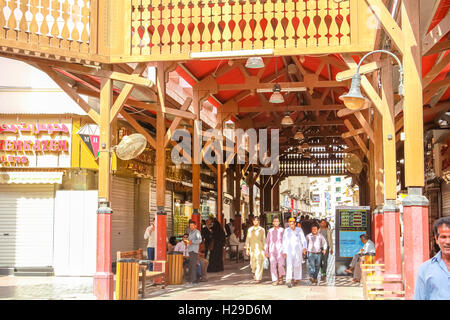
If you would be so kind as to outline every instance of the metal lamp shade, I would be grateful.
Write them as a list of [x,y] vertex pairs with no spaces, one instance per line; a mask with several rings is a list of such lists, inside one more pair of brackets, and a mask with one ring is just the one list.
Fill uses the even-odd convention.
[[284,99],[281,93],[277,91],[275,91],[271,96],[269,102],[272,103],[283,103],[284,101]]
[[251,69],[259,69],[264,67],[265,65],[263,59],[260,57],[250,57],[247,61],[245,67]]
[[282,119],[281,124],[284,126],[288,126],[293,125],[293,121],[291,117],[288,115],[287,115]]
[[343,101],[346,107],[352,110],[359,110],[363,107],[366,102],[367,99],[362,95],[360,87],[361,83],[361,75],[357,72],[353,77],[350,90],[347,94],[340,96],[339,99]]
[[304,136],[302,132],[299,131],[295,134],[294,139],[299,140],[305,139],[304,138]]

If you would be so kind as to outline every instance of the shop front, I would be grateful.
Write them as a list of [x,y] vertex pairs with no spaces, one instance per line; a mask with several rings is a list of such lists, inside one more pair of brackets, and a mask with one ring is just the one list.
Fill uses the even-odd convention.
[[70,173],[71,161],[71,148],[72,120],[70,116],[62,116],[36,115],[32,116],[22,115],[2,115],[0,123],[0,274],[24,274],[29,272],[38,271],[42,274],[53,274],[54,270],[55,227],[56,215],[57,193],[65,178]]

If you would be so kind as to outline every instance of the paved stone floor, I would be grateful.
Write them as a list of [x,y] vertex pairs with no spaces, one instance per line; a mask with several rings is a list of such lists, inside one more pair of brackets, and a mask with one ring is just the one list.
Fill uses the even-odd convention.
[[[262,283],[258,284],[253,283],[252,277],[248,261],[239,263],[227,261],[223,272],[209,274],[208,282],[203,282],[195,286],[183,285],[171,285],[164,289],[158,286],[146,286],[146,299],[195,300],[207,299],[228,300],[255,299],[334,300],[347,300],[362,299],[362,286],[352,283],[351,277],[334,277],[334,257],[330,256],[327,279],[320,281],[318,285],[311,285],[308,279],[306,262],[303,266],[303,279],[298,287],[288,288],[284,285],[272,286],[269,272],[265,269]],[[90,277],[26,277],[0,276],[0,299],[5,300],[91,300],[95,299],[92,293],[94,280]]]

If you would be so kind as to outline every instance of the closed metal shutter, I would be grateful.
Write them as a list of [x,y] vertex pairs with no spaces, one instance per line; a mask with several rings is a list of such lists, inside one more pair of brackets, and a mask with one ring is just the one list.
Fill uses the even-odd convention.
[[[167,239],[174,235],[173,224],[173,199],[171,191],[166,190],[165,195],[165,204],[164,208],[167,215],[166,218],[167,226],[166,224],[166,229]],[[150,182],[150,186],[151,190],[150,195],[150,219],[154,217],[157,211],[156,200],[156,179],[152,179]]]
[[53,265],[54,201],[54,185],[46,184],[36,184],[10,185],[2,184],[0,187],[0,267],[47,267]]
[[441,186],[442,202],[442,215],[445,216],[450,216],[450,184],[443,182]]
[[116,262],[117,251],[128,251],[135,250],[134,245],[134,224],[135,202],[135,196],[134,192],[135,188],[134,178],[126,178],[113,176],[111,186],[111,207],[113,211],[112,218],[112,260]]

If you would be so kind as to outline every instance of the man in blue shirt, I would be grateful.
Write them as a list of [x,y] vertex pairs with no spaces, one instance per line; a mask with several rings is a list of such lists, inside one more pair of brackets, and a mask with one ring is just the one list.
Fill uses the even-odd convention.
[[416,283],[414,298],[416,300],[450,300],[450,217],[445,217],[436,221],[434,227],[435,238],[440,250],[434,257],[427,261],[420,267]]

